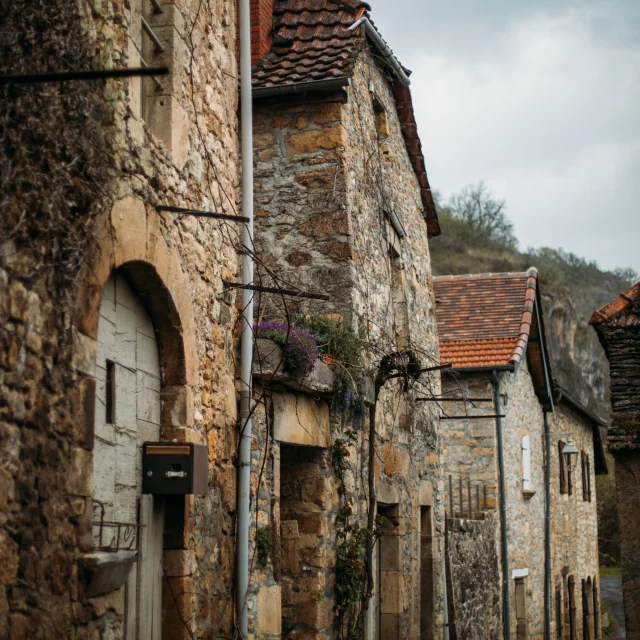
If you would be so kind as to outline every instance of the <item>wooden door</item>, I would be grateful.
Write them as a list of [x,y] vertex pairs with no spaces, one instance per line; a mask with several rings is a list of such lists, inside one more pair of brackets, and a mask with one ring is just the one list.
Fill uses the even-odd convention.
[[94,498],[105,506],[105,520],[140,525],[137,536],[137,557],[128,579],[125,590],[125,622],[123,636],[126,640],[160,640],[162,616],[162,540],[164,520],[163,499],[141,495],[141,449],[143,442],[160,440],[160,397],[161,375],[158,347],[154,328],[150,317],[124,277],[116,274],[110,278],[105,288],[100,313],[96,362],[96,399],[94,461]]

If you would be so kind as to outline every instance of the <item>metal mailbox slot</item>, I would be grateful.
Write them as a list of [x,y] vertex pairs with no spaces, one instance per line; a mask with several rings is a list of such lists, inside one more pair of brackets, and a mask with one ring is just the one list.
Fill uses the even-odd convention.
[[206,494],[208,483],[207,446],[192,443],[162,442],[144,442],[142,456],[142,494],[149,494],[162,495]]

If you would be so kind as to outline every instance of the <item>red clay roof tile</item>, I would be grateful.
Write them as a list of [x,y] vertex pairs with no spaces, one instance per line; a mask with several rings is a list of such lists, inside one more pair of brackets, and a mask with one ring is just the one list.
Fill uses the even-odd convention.
[[[369,4],[361,0],[274,0],[273,44],[270,51],[253,67],[252,81],[254,88],[265,88],[351,76],[356,60],[365,40],[365,34],[362,26],[350,32],[349,27],[371,10]],[[410,89],[397,82],[393,88],[396,105],[402,128],[403,136],[418,183],[429,237],[434,237],[441,233],[434,202],[426,173],[423,152],[418,135]]]
[[537,281],[537,271],[532,268],[528,272],[435,277],[434,281],[437,321],[440,340],[441,361],[452,364],[454,368],[489,367],[504,366],[520,362],[525,352],[532,323]]
[[[613,301],[601,309],[593,312],[589,324],[596,326],[605,322],[613,321],[617,326],[633,326],[640,325],[640,315],[635,308],[640,302],[640,281],[630,289],[622,294]],[[630,313],[625,313],[629,308],[632,304],[634,308]]]

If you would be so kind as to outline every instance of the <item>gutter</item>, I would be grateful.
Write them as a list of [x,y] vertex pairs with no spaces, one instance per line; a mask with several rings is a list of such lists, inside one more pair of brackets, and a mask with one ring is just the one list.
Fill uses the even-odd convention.
[[351,25],[348,30],[352,31],[364,24],[366,36],[369,36],[374,43],[382,53],[386,61],[391,67],[401,83],[406,87],[410,86],[410,81],[404,70],[390,48],[380,35],[368,18],[364,16]]
[[[504,640],[511,640],[510,578],[509,573],[509,565],[507,531],[506,491],[505,486],[505,469],[502,418],[496,417],[496,428],[499,468],[500,506],[501,547],[503,582],[503,610]],[[494,401],[496,414],[501,416],[501,397],[498,370],[493,370]]]
[[545,550],[544,573],[544,606],[545,640],[552,640],[551,631],[551,523],[551,513],[550,472],[551,440],[549,418],[549,412],[544,410],[545,464],[544,474],[545,492]]
[[509,365],[477,367],[468,367],[450,368],[443,370],[443,373],[482,373],[505,372],[515,373],[517,365],[511,364]]
[[351,78],[344,76],[337,78],[332,78],[323,80],[294,83],[289,83],[281,85],[261,87],[253,87],[252,94],[253,99],[257,99],[276,96],[303,93],[314,91],[335,91],[351,85]]
[[[238,463],[237,509],[236,617],[240,637],[244,640],[248,638],[249,539],[250,517],[250,489],[252,418],[251,412],[253,339],[253,292],[245,287],[242,291],[242,323],[240,365],[240,395]],[[243,216],[249,220],[242,227],[242,243],[245,248],[242,259],[242,285],[252,285],[254,267],[251,249],[253,245],[253,139],[251,57],[250,0],[239,0],[240,40],[241,116],[242,203]]]

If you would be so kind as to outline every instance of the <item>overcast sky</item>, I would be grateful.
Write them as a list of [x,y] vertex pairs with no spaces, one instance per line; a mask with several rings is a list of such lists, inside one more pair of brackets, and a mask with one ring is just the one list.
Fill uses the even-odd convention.
[[640,272],[640,0],[370,0],[373,20],[402,63],[411,69],[414,104],[431,184],[445,199],[465,185],[482,180],[505,201],[522,247],[562,247],[607,268],[631,267]]

